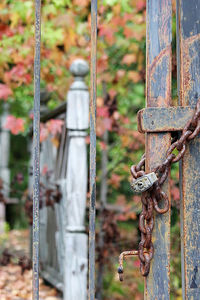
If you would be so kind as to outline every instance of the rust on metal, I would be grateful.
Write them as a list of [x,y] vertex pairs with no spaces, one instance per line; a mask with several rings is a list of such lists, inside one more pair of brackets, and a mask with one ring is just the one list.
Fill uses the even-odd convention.
[[34,69],[34,108],[33,131],[33,256],[32,261],[33,259],[33,300],[39,300],[39,213],[40,191],[40,56],[41,34],[41,0],[35,0],[35,46]]
[[[147,40],[146,45],[147,57],[146,74],[147,107],[169,107],[171,104],[171,72],[172,56],[171,52],[172,32],[172,7],[171,0],[147,0]],[[168,212],[159,216],[155,213],[154,226],[152,238],[152,242],[154,246],[154,258],[152,261],[150,271],[148,276],[145,280],[145,291],[144,296],[145,300],[166,299],[170,299],[170,202],[170,188],[168,178],[163,186],[163,190],[168,197],[169,201],[169,208]],[[145,171],[149,173],[164,161],[166,156],[166,149],[168,149],[171,143],[171,137],[170,133],[146,133],[146,158]],[[163,205],[161,200],[161,207]],[[154,101],[151,99],[157,99]]]
[[140,110],[137,115],[138,119],[138,130],[140,133],[151,132],[163,132],[182,131],[186,123],[191,119],[194,112],[195,107],[184,107],[178,106],[180,107],[152,107]]
[[[133,183],[137,183],[136,187],[143,192],[141,197],[142,205],[142,211],[139,218],[139,229],[141,232],[141,239],[139,246],[138,254],[140,261],[140,269],[143,276],[147,277],[150,270],[150,264],[154,254],[154,247],[152,241],[152,235],[154,227],[154,218],[153,213],[154,209],[160,215],[167,213],[169,209],[169,200],[167,194],[163,191],[161,189],[168,177],[171,168],[171,164],[179,161],[183,158],[186,149],[186,145],[198,135],[200,131],[200,98],[191,118],[186,124],[183,129],[182,134],[179,139],[175,140],[169,147],[167,151],[165,160],[156,167],[151,174],[146,174],[144,170],[146,160],[144,154],[138,165],[133,165],[131,168],[131,172],[133,179]],[[134,251],[125,251],[120,256],[120,265],[118,269],[119,276],[122,282],[123,266],[123,257],[136,255]],[[147,184],[142,182],[143,178],[148,180]],[[176,156],[173,152],[176,149],[178,153]],[[138,183],[139,182],[143,185],[138,187]],[[158,205],[163,202],[162,208]],[[152,180],[151,177],[152,175],[155,175]]]
[[90,199],[89,222],[89,300],[95,300],[95,231],[96,201],[96,90],[97,66],[96,62],[97,42],[97,0],[92,0],[91,3],[91,82],[90,105]]
[[123,262],[125,257],[132,256],[130,257],[134,256],[138,256],[138,251],[134,251],[134,250],[132,251],[125,251],[120,254],[119,259],[119,265],[118,269],[119,279],[121,281],[123,281]]
[[[131,168],[131,173],[135,182],[150,175],[155,174],[156,181],[151,185],[149,185],[147,191],[145,186],[141,197],[142,205],[142,211],[139,218],[139,229],[141,233],[141,239],[138,251],[126,251],[122,253],[119,258],[119,265],[118,272],[120,281],[123,281],[123,261],[124,257],[138,255],[140,260],[140,266],[141,274],[145,277],[147,277],[150,271],[150,264],[154,256],[154,247],[152,241],[152,235],[154,227],[154,218],[153,213],[154,209],[158,214],[166,214],[169,210],[169,200],[167,194],[163,191],[161,189],[168,177],[172,163],[175,163],[181,160],[184,156],[187,144],[197,137],[200,132],[200,98],[197,103],[196,108],[193,112],[192,118],[188,121],[184,127],[180,138],[172,142],[171,146],[168,148],[165,160],[153,170],[152,174],[146,174],[144,170],[145,166],[145,158],[144,154],[138,165],[133,165]],[[176,149],[178,153],[176,156],[173,152]],[[161,209],[160,205],[163,199],[163,204]]]
[[[188,299],[198,300],[200,293],[199,271],[200,259],[200,201],[200,175],[200,139],[198,135],[196,139],[186,146],[185,154],[180,166],[180,180],[181,202],[181,217],[182,269],[182,296],[183,300],[190,300]],[[199,18],[200,4],[200,0],[190,0],[192,1],[177,0],[177,47],[178,77],[179,105],[184,106],[192,106],[196,104],[200,95],[200,87],[199,83],[200,73],[200,67],[199,63],[200,59],[199,47],[200,43],[200,23]]]
[[[171,101],[171,1],[165,0],[147,0],[147,108],[139,112],[139,130],[146,133],[146,152],[139,163],[131,168],[131,173],[133,177],[133,186],[135,191],[142,190],[142,212],[139,218],[139,229],[141,233],[141,240],[138,251],[127,251],[120,254],[118,272],[121,280],[123,280],[123,257],[138,255],[140,260],[140,268],[142,275],[146,277],[145,286],[145,299],[170,299],[169,269],[170,245],[170,198],[168,177],[172,163],[181,162],[181,185],[182,202],[181,206],[182,260],[183,299],[199,299],[199,281],[197,276],[200,263],[200,228],[199,224],[200,214],[200,188],[200,162],[199,158],[200,154],[200,99],[199,79],[200,75],[199,55],[200,33],[200,24],[199,20],[200,0],[187,2],[182,0],[177,0],[177,40],[179,104],[184,107],[170,107]],[[147,185],[146,178],[152,174],[158,178],[155,183],[146,190]],[[172,139],[169,131],[183,131],[180,136]]]

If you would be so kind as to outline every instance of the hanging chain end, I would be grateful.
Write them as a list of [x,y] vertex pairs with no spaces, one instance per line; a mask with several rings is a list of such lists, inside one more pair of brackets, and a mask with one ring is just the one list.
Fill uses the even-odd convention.
[[119,280],[122,282],[124,280],[123,273],[124,275],[123,262],[125,257],[130,256],[138,256],[138,251],[133,250],[131,251],[125,251],[120,254],[119,259],[119,265],[118,270]]

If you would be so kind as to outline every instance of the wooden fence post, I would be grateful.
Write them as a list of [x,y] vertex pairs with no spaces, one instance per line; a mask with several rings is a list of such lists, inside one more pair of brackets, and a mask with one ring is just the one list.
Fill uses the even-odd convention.
[[64,282],[64,300],[87,300],[87,276],[88,254],[87,247],[88,239],[85,230],[85,220],[88,172],[87,163],[87,152],[85,139],[89,121],[89,94],[88,89],[84,81],[84,77],[88,74],[89,70],[88,64],[83,59],[77,59],[72,64],[70,68],[71,73],[74,75],[75,79],[67,95],[67,107],[66,124],[68,131],[68,160],[67,164],[66,203],[65,241],[65,259]]
[[[0,147],[1,151],[0,160],[0,179],[2,179],[3,183],[3,194],[6,199],[8,199],[10,183],[10,171],[8,167],[10,148],[10,135],[9,130],[5,129],[4,126],[6,119],[8,115],[8,105],[4,103],[3,108],[3,114],[1,115],[0,122],[0,128],[1,132],[0,133]],[[5,205],[4,203],[0,203],[0,234],[4,232],[5,218]]]

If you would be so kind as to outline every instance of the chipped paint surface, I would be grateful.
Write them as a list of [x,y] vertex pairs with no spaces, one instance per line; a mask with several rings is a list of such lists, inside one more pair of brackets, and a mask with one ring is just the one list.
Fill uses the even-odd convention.
[[195,107],[192,107],[188,106],[186,107],[173,107],[163,108],[165,107],[153,108],[153,107],[140,110],[138,113],[138,128],[139,132],[143,133],[146,132],[162,132],[179,131],[183,130],[184,127],[187,122],[191,119],[194,112]]
[[[147,0],[147,79],[146,83],[147,87],[147,107],[168,107],[171,103],[171,18],[171,0]],[[150,273],[145,282],[145,300],[166,300],[170,299],[169,271],[170,247],[170,209],[169,212],[164,215],[155,214],[155,225],[153,233],[153,240],[155,251],[154,258],[151,266]],[[164,160],[166,156],[166,152],[170,145],[170,133],[162,133],[152,134],[148,133],[146,136],[146,159],[147,163],[146,170],[148,172],[150,171]],[[168,179],[164,186],[164,191],[168,194],[170,200],[169,185]]]
[[33,177],[34,175],[33,184],[33,258],[32,256],[33,264],[33,300],[39,300],[39,199],[40,195],[39,191],[40,179],[40,51],[41,29],[41,4],[40,0],[35,0],[35,47],[34,70],[34,108],[33,131]]
[[[200,138],[198,137],[192,142],[187,147],[186,153],[180,166],[181,172],[180,172],[181,206],[181,231],[182,253],[182,277],[183,299],[198,300],[200,299],[200,272],[199,268],[200,264],[200,195]],[[178,59],[179,89],[179,102],[181,106],[195,105],[200,95],[200,51],[200,19],[199,15],[200,7],[200,0],[193,0],[187,1],[181,0],[177,0],[177,28],[180,32],[177,36],[178,50]]]
[[96,87],[96,76],[97,76],[96,72],[97,66],[96,62],[97,40],[97,0],[92,0],[91,3],[91,82],[90,105],[90,200],[89,223],[89,300],[95,300],[95,221],[96,211],[95,207],[96,201]]

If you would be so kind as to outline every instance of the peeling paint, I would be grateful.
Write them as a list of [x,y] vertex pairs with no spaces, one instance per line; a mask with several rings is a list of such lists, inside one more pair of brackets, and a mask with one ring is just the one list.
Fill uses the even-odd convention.
[[[181,201],[181,221],[182,263],[182,278],[183,300],[188,299],[199,300],[200,290],[200,277],[196,267],[200,265],[200,222],[200,204],[199,200],[200,196],[200,175],[200,138],[198,137],[188,145],[182,162],[180,165],[180,179]],[[200,27],[199,20],[200,0],[193,0],[189,1],[177,0],[177,25],[178,31],[177,38],[178,48],[177,55],[178,61],[179,100],[180,106],[195,105],[200,95],[200,57],[199,53],[200,41]]]
[[39,200],[40,194],[39,190],[40,184],[40,55],[41,33],[41,4],[40,0],[35,0],[35,46],[34,69],[34,108],[33,131],[33,246],[33,258],[32,256],[33,264],[33,300],[39,300]]
[[[183,129],[185,125],[191,118],[194,112],[195,108],[195,107],[190,106],[184,107],[170,107],[166,108],[162,107],[162,102],[158,102],[159,107],[152,107],[140,110],[138,113],[138,128],[139,132],[143,133],[148,132],[164,132],[179,131],[183,130]],[[154,101],[156,101],[155,98]]]
[[[168,107],[171,103],[171,38],[172,34],[171,21],[171,0],[147,0],[147,78],[146,82],[147,88],[147,107]],[[170,300],[170,278],[169,280],[170,264],[169,260],[170,256],[170,209],[169,212],[161,216],[155,213],[155,225],[153,233],[153,240],[155,251],[149,275],[146,280],[145,285],[145,291],[144,296],[145,300],[163,300]],[[146,171],[148,172],[160,164],[166,158],[166,152],[170,145],[171,138],[169,133],[148,133],[146,136]],[[170,198],[168,179],[164,185],[164,190]]]
[[95,228],[96,206],[96,93],[97,85],[96,87],[97,69],[96,57],[97,47],[97,0],[92,0],[91,3],[91,82],[90,105],[90,199],[89,222],[89,300],[95,300]]

